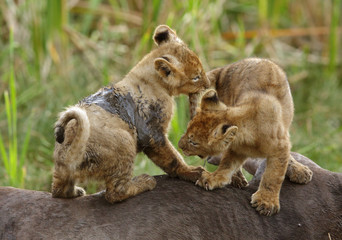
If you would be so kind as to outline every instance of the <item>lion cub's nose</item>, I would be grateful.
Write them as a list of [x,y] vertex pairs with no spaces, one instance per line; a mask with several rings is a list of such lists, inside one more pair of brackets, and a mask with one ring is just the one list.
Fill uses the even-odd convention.
[[183,149],[185,146],[184,134],[179,141],[178,144],[179,148]]

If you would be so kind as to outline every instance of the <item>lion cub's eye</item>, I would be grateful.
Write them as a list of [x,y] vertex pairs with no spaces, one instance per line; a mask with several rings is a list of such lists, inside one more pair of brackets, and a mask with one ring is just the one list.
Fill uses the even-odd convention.
[[198,76],[197,76],[191,80],[194,82],[198,81],[200,78],[199,74]]

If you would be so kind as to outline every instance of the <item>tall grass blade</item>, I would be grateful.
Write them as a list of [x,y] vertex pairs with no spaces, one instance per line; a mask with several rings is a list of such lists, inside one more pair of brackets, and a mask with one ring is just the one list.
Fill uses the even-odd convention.
[[8,91],[5,91],[4,95],[5,105],[7,119],[8,129],[8,135],[10,139],[13,135],[12,121],[12,117],[10,103]]
[[[87,35],[89,35],[88,34],[90,30],[91,24],[94,18],[94,15],[92,14],[85,14],[83,21],[82,32]],[[93,0],[89,1],[90,10],[96,9],[96,7],[100,4],[101,0]]]
[[267,24],[268,14],[268,0],[259,0],[258,3],[258,8],[259,22],[260,26],[265,26],[266,22]]
[[5,167],[6,172],[9,172],[10,171],[9,166],[8,154],[7,153],[5,147],[4,141],[3,141],[1,133],[0,134],[0,150],[1,158],[3,159],[3,163]]
[[339,20],[341,12],[341,0],[332,0],[332,4],[331,8],[332,8],[330,31],[329,42],[329,72],[330,74],[334,72],[337,65],[338,44],[337,42],[338,36],[338,28]]
[[10,95],[10,101],[9,103],[11,107],[9,114],[11,115],[11,117],[12,123],[11,121],[12,136],[10,136],[10,139],[12,143],[10,149],[11,153],[10,156],[11,163],[9,164],[13,167],[11,167],[11,171],[12,181],[15,181],[17,177],[17,154],[18,150],[17,137],[17,111],[16,94],[16,90],[14,72],[14,46],[13,31],[11,28],[10,33],[10,77],[9,81]]
[[[240,17],[238,20],[238,25],[239,29],[238,36],[236,39],[236,45],[237,45],[239,49],[243,50],[244,49],[246,44],[245,31],[245,27],[242,19]],[[241,51],[242,54],[244,54],[244,51]],[[245,56],[240,56],[243,57]]]
[[156,23],[159,17],[161,9],[161,7],[164,1],[162,0],[153,0],[153,12],[152,19],[153,23]]
[[[16,89],[14,69],[14,47],[13,30],[14,29],[10,28],[9,47],[9,60],[10,64],[9,75],[9,92],[5,90],[4,96],[5,106],[7,119],[8,139],[8,152],[6,151],[6,147],[0,132],[0,151],[9,180],[10,185],[19,187],[23,185],[23,170],[24,160],[19,161],[18,156],[18,143],[17,120],[17,108]],[[27,145],[29,140],[29,136],[26,136],[26,142],[23,147],[27,149]]]
[[40,83],[41,78],[40,74],[41,68],[41,64],[44,54],[45,49],[44,40],[44,34],[43,21],[40,17],[40,16],[35,14],[38,8],[41,4],[45,4],[41,1],[35,1],[29,0],[31,1],[25,1],[25,5],[26,7],[32,15],[32,21],[30,24],[30,28],[31,37],[32,39],[31,44],[34,54],[34,75],[36,76],[36,80]]
[[47,42],[46,40],[47,47],[49,51],[51,57],[55,63],[60,63],[65,64],[64,58],[65,58],[67,51],[67,40],[66,36],[63,31],[63,27],[67,24],[68,13],[65,0],[47,0],[47,8],[46,15],[47,13],[46,30],[45,28]]
[[30,122],[28,126],[28,129],[25,135],[24,141],[21,150],[19,160],[19,166],[20,166],[18,179],[20,182],[20,186],[24,186],[24,180],[26,175],[25,166],[25,159],[28,149],[30,139],[31,135],[32,126],[32,122],[30,119]]
[[9,140],[8,147],[8,168],[6,169],[7,173],[9,176],[10,180],[10,184],[13,185],[15,184],[15,181],[17,169],[16,152],[15,153],[16,147],[16,140],[14,140],[15,137],[13,133],[13,122],[12,118],[13,116],[11,111],[11,107],[10,98],[7,91],[6,90],[4,95],[5,99],[6,113],[7,117],[8,131]]
[[270,13],[270,20],[272,27],[273,28],[277,28],[279,24],[280,18],[282,15],[286,15],[287,9],[287,4],[290,2],[287,0],[270,0],[269,3],[268,9],[270,10],[269,15]]
[[46,25],[46,31],[49,38],[53,36],[62,30],[62,0],[47,0]]

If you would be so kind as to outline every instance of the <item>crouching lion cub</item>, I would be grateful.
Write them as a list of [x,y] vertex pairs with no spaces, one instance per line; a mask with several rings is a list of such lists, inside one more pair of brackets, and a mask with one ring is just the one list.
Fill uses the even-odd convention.
[[142,151],[157,165],[170,175],[194,182],[201,176],[203,168],[199,167],[188,166],[167,138],[167,132],[172,115],[174,102],[173,95],[196,93],[209,87],[209,81],[197,56],[179,39],[174,31],[167,26],[163,25],[156,28],[153,39],[158,47],[142,59],[127,75],[123,80],[114,85],[103,88],[94,94],[85,98],[78,103],[60,114],[59,120],[55,123],[55,135],[56,139],[54,155],[55,166],[53,175],[52,192],[53,197],[71,198],[84,195],[85,191],[79,187],[75,186],[76,181],[92,178],[105,182],[106,188],[105,197],[108,202],[113,203],[154,188],[156,184],[154,177],[143,175],[132,178],[134,159],[137,153]]
[[183,151],[185,155],[212,156],[223,154],[218,168],[214,173],[203,172],[197,184],[209,190],[222,187],[231,183],[237,186],[243,186],[248,183],[241,172],[241,166],[248,157],[267,157],[267,167],[263,175],[258,191],[252,195],[251,203],[261,215],[271,215],[280,211],[279,198],[279,192],[286,173],[292,182],[307,184],[312,179],[312,171],[292,158],[290,154],[291,145],[290,141],[289,130],[293,117],[294,110],[292,97],[285,73],[275,64],[269,60],[250,58],[224,67],[213,70],[207,74],[213,87],[218,91],[212,89],[205,92],[201,100],[200,107],[189,124],[186,132],[179,142],[179,146]]

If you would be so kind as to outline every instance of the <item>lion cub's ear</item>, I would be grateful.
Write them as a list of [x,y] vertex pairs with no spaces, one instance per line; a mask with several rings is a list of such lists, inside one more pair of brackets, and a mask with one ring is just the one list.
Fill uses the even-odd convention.
[[238,128],[237,126],[233,126],[226,123],[221,123],[213,130],[209,137],[208,142],[209,145],[219,142],[223,143],[227,148],[229,145],[234,139],[236,135]]
[[155,43],[159,46],[160,45],[165,43],[174,41],[178,42],[182,42],[177,36],[176,32],[170,28],[166,25],[159,25],[155,30],[153,38]]
[[171,73],[176,71],[176,70],[171,63],[164,58],[156,58],[154,62],[155,69],[158,73],[163,79],[168,77]]
[[206,91],[202,97],[201,100],[201,104],[200,106],[203,111],[209,110],[213,111],[218,110],[225,110],[227,109],[226,105],[222,103],[219,99],[216,91],[212,89],[211,89],[207,91]]
[[176,88],[180,84],[180,80],[176,77],[175,77],[178,73],[176,68],[174,67],[172,63],[167,60],[165,60],[169,58],[165,58],[164,57],[160,58],[156,58],[154,62],[154,67],[158,74],[167,85],[172,88]]

